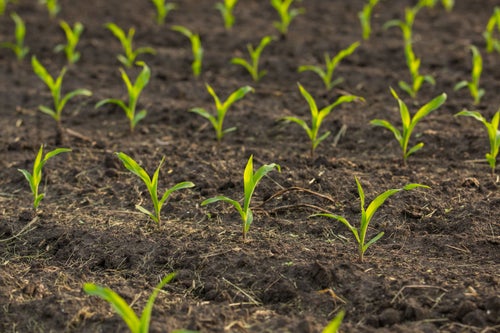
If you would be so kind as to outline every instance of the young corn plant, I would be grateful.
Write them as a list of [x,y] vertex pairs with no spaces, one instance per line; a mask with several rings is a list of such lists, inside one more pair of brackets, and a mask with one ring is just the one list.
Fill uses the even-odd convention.
[[76,96],[92,96],[92,91],[85,89],[76,89],[64,95],[61,94],[61,89],[64,76],[67,70],[64,66],[57,78],[53,78],[42,64],[37,60],[36,56],[32,56],[32,66],[35,73],[48,87],[51,93],[53,100],[53,108],[42,105],[38,107],[40,111],[49,115],[56,121],[57,130],[56,141],[57,144],[63,141],[63,132],[61,122],[61,114],[68,101]]
[[55,18],[59,12],[60,12],[61,8],[59,4],[58,0],[39,0],[40,4],[45,5],[51,18]]
[[411,84],[401,80],[398,84],[400,88],[411,96],[411,98],[416,98],[417,94],[419,91],[423,83],[426,82],[432,85],[435,85],[435,79],[430,75],[421,75],[419,71],[421,59],[416,57],[413,51],[412,44],[405,44],[405,54],[407,65],[411,75],[412,80]]
[[148,216],[160,226],[161,220],[161,209],[166,202],[170,195],[174,192],[182,189],[191,188],[195,186],[192,182],[181,182],[166,190],[162,197],[158,199],[158,192],[157,194],[159,173],[162,166],[165,160],[164,156],[151,178],[145,170],[132,158],[124,153],[120,152],[116,154],[126,168],[141,179],[148,189],[155,210],[152,212],[139,205],[136,205],[136,209]]
[[320,143],[328,137],[331,133],[329,130],[321,135],[318,134],[323,121],[336,106],[344,103],[348,103],[359,100],[364,101],[362,97],[351,95],[345,95],[340,97],[333,103],[319,110],[314,99],[304,87],[299,82],[298,84],[299,89],[304,99],[308,102],[311,114],[311,127],[302,119],[292,116],[284,117],[283,120],[294,122],[301,126],[306,132],[311,142],[310,155],[313,159],[315,150]]
[[157,25],[163,25],[167,16],[171,11],[176,9],[177,5],[173,3],[166,3],[165,0],[151,0],[154,5],[156,9],[156,17],[155,17]]
[[21,61],[27,55],[29,51],[28,47],[24,45],[24,41],[26,32],[24,21],[22,19],[17,13],[13,12],[10,16],[15,23],[15,37],[16,43],[8,42],[4,42],[0,43],[0,47],[5,48],[12,50],[15,54],[18,60]]
[[322,331],[322,333],[337,333],[340,328],[341,325],[344,317],[345,315],[345,311],[343,310],[341,310],[328,324]]
[[500,7],[495,7],[492,15],[488,21],[485,31],[483,32],[483,36],[486,41],[486,48],[488,53],[492,53],[494,51],[500,53],[500,40],[494,36],[495,34],[495,28],[500,35]]
[[222,102],[220,100],[213,89],[209,84],[205,84],[209,94],[214,98],[215,106],[217,113],[216,117],[203,108],[193,108],[188,111],[193,112],[209,120],[213,127],[216,133],[216,138],[219,144],[223,137],[226,133],[236,130],[236,127],[225,129],[223,127],[223,123],[227,112],[230,106],[237,101],[241,99],[248,93],[254,91],[253,87],[247,86],[242,87],[230,94],[226,101]]
[[339,215],[322,213],[312,215],[315,216],[323,216],[334,219],[344,224],[353,234],[358,244],[358,249],[359,261],[363,262],[365,253],[369,247],[379,240],[384,235],[384,231],[379,233],[371,239],[367,240],[367,231],[372,218],[378,209],[387,199],[395,194],[404,190],[406,191],[418,188],[429,188],[428,186],[412,183],[398,189],[391,189],[386,191],[379,195],[365,208],[365,193],[357,177],[355,177],[360,200],[361,216],[359,227],[353,226],[346,218]]
[[274,40],[274,37],[268,36],[264,36],[261,40],[259,44],[255,49],[251,44],[247,44],[247,49],[251,58],[251,62],[249,62],[245,59],[240,57],[235,57],[231,59],[231,63],[234,64],[239,65],[245,68],[250,74],[252,78],[257,83],[261,78],[267,74],[266,70],[259,71],[259,62],[260,56],[265,47]]
[[278,14],[281,20],[273,22],[274,26],[280,33],[282,37],[286,37],[288,33],[289,26],[293,19],[299,15],[305,13],[305,8],[290,8],[290,7],[294,0],[271,0],[271,4]]
[[413,130],[417,123],[425,117],[431,112],[437,109],[446,101],[447,95],[444,93],[435,98],[420,108],[412,118],[409,112],[407,105],[401,100],[395,91],[391,87],[391,92],[393,96],[398,102],[402,124],[402,131],[398,130],[395,126],[386,120],[375,119],[370,122],[372,125],[384,127],[392,132],[399,143],[402,151],[403,165],[406,166],[408,157],[423,147],[425,143],[421,142],[409,148],[409,143]]
[[394,19],[386,22],[383,27],[384,29],[388,29],[392,27],[398,27],[401,29],[405,45],[412,43],[413,25],[415,20],[416,15],[420,9],[419,5],[413,7],[405,7],[405,20]]
[[331,59],[328,53],[325,53],[324,57],[325,59],[325,69],[318,66],[312,65],[306,65],[298,67],[298,72],[311,71],[317,74],[322,80],[328,92],[335,86],[343,82],[343,78],[338,78],[332,81],[334,71],[340,62],[345,58],[350,55],[358,48],[360,44],[359,42],[355,42],[345,49],[341,51]]
[[358,13],[358,17],[360,21],[362,29],[362,36],[364,40],[368,40],[371,34],[371,18],[373,9],[379,2],[379,0],[368,0],[368,1],[364,6],[361,12]]
[[197,34],[195,34],[185,27],[177,25],[172,26],[172,30],[176,31],[184,35],[190,40],[192,49],[193,59],[192,66],[191,64],[193,75],[197,78],[201,74],[202,66],[203,55],[204,51],[202,47],[200,36]]
[[79,41],[81,35],[84,29],[84,27],[80,22],[76,22],[72,28],[67,22],[62,20],[60,21],[60,25],[64,32],[67,40],[66,44],[61,44],[57,45],[54,49],[55,52],[59,52],[64,51],[69,64],[73,64],[77,62],[80,58],[80,53],[76,51],[76,47]]
[[29,184],[33,197],[33,207],[36,212],[41,200],[45,197],[45,193],[39,193],[39,187],[42,177],[42,170],[47,161],[51,158],[61,153],[68,152],[72,149],[64,148],[58,148],[46,153],[43,157],[43,144],[39,150],[34,162],[33,169],[32,173],[24,169],[18,169],[25,177]]
[[[154,303],[161,289],[175,277],[177,273],[171,273],[166,276],[158,283],[149,297],[145,307],[142,312],[140,319],[131,307],[126,302],[122,297],[112,290],[108,288],[96,285],[92,283],[84,283],[83,290],[89,295],[96,296],[108,302],[124,321],[132,333],[148,333]],[[195,333],[194,331],[180,330],[175,330],[171,333]]]
[[238,1],[239,0],[223,0],[223,2],[220,2],[216,3],[215,8],[220,11],[221,14],[224,22],[225,29],[229,31],[231,29],[235,22],[235,18],[233,14],[234,7],[235,7]]
[[107,104],[114,104],[120,107],[125,113],[129,121],[130,132],[133,134],[136,124],[146,116],[147,110],[144,109],[138,112],[136,112],[137,103],[141,93],[145,86],[148,84],[151,74],[149,67],[143,62],[138,62],[136,63],[143,68],[133,84],[124,69],[120,68],[122,79],[126,86],[129,98],[127,106],[124,101],[117,99],[106,99],[102,100],[95,105],[95,109]]
[[489,122],[477,111],[471,111],[463,110],[454,116],[464,116],[471,117],[483,123],[486,127],[489,139],[490,147],[490,152],[486,154],[486,159],[489,164],[491,168],[491,174],[494,175],[496,166],[496,159],[499,152],[500,144],[500,132],[499,128],[500,116],[500,110],[497,111],[492,118],[491,122]]
[[141,47],[134,50],[132,45],[135,32],[135,28],[130,28],[126,35],[125,31],[115,24],[113,23],[107,23],[106,28],[112,32],[112,33],[120,42],[124,51],[124,55],[121,54],[117,55],[117,58],[125,67],[130,68],[136,61],[137,56],[141,54],[155,54],[156,52],[153,48],[149,47]]
[[473,44],[470,48],[472,52],[472,73],[471,77],[472,77],[470,82],[465,80],[460,82],[455,85],[454,90],[459,90],[465,87],[469,88],[470,93],[474,100],[474,105],[478,105],[481,99],[485,92],[484,89],[479,88],[479,82],[483,67],[483,61],[480,53],[478,49]]
[[238,201],[232,199],[225,196],[218,196],[204,200],[200,205],[203,206],[220,201],[224,201],[233,205],[240,215],[243,225],[242,232],[243,230],[243,240],[245,240],[248,232],[253,221],[253,213],[250,207],[251,200],[256,187],[262,178],[268,173],[274,169],[276,169],[281,173],[281,169],[279,165],[274,163],[261,166],[254,174],[253,169],[253,155],[251,155],[246,165],[243,178],[244,184],[244,193],[243,208]]
[[414,53],[412,44],[413,26],[416,15],[421,8],[425,6],[425,2],[420,2],[414,7],[405,9],[405,21],[397,20],[389,20],[384,26],[385,30],[391,27],[399,27],[402,31],[404,42],[405,57],[408,68],[410,72],[412,81],[408,83],[402,80],[398,82],[399,87],[413,98],[415,98],[421,87],[424,82],[435,85],[435,79],[430,75],[421,75],[419,71],[421,63],[421,59],[416,57],[415,53]]

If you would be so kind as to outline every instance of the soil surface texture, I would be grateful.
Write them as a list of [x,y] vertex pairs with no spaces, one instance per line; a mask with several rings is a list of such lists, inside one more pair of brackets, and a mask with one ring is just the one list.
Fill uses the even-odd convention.
[[[153,307],[150,332],[166,332],[184,328],[201,332],[320,332],[340,310],[346,310],[341,332],[498,332],[500,328],[500,197],[498,172],[493,176],[484,157],[490,146],[484,125],[472,118],[453,116],[464,109],[479,111],[489,120],[500,107],[500,53],[487,54],[482,34],[498,0],[458,1],[450,13],[440,3],[417,13],[413,29],[413,50],[421,60],[420,73],[434,76],[436,85],[424,84],[414,100],[398,87],[398,80],[410,81],[400,28],[383,29],[385,21],[404,18],[404,9],[417,1],[385,0],[374,7],[371,39],[362,41],[358,13],[366,1],[317,0],[295,1],[293,7],[306,10],[292,21],[287,37],[280,37],[273,24],[279,17],[267,0],[240,0],[235,9],[236,24],[227,32],[214,0],[180,0],[161,27],[154,22],[154,7],[150,1],[60,1],[61,11],[54,20],[37,0],[8,3],[6,13],[0,17],[0,41],[14,41],[14,25],[9,13],[16,11],[26,24],[29,55],[20,62],[7,48],[0,51],[0,332],[127,332],[127,326],[107,302],[83,292],[83,284],[90,282],[113,289],[140,314],[156,284],[166,275],[176,271],[176,277],[162,289]],[[110,21],[125,29],[135,26],[134,47],[153,47],[157,53],[137,56],[151,68],[151,79],[138,100],[138,109],[149,111],[131,133],[124,111],[111,103],[95,109],[95,103],[107,98],[128,99],[116,56],[123,53],[120,43],[104,25]],[[54,53],[54,46],[66,42],[58,20],[83,23],[85,29],[77,47],[82,59],[68,67],[62,86],[63,94],[82,87],[92,91],[92,97],[78,96],[68,102],[61,115],[62,137],[58,138],[56,122],[37,107],[53,103],[48,87],[33,73],[30,56],[35,55],[54,77],[67,63],[63,53]],[[402,164],[401,149],[390,130],[370,125],[371,119],[386,119],[400,128],[399,108],[390,87],[406,102],[411,114],[444,92],[448,100],[416,125],[409,146],[422,142],[426,145]],[[430,187],[396,193],[378,209],[368,227],[367,240],[384,232],[359,261],[358,245],[351,231],[337,220],[313,214],[329,213],[343,216],[357,228],[361,213],[356,177],[364,188],[367,205],[380,193],[416,182]],[[157,224],[135,208],[137,204],[153,210],[147,187],[121,163],[115,152],[126,152],[151,175],[165,156],[159,175],[158,193],[182,181],[192,181],[196,186],[172,193]],[[278,163],[282,171],[272,170],[258,182],[251,205],[255,217],[244,240],[240,215],[230,204],[221,202],[202,206],[204,199],[220,195],[243,201],[243,170],[252,154],[255,170],[265,164]],[[308,134],[297,124],[282,119],[293,115],[310,123],[310,107],[298,89],[299,81],[322,108],[346,93],[364,97],[364,101],[340,104],[324,120],[319,132],[332,131],[311,156]],[[214,103],[204,84],[210,84],[223,101],[240,86],[251,85],[254,91],[232,105],[226,115],[224,128],[237,127],[217,142],[211,123],[189,110],[199,106],[215,114]],[[297,72],[299,65],[323,65],[326,51],[332,56],[358,40],[362,44],[335,69],[334,76],[345,80],[328,92],[315,72]],[[44,168],[39,192],[46,194],[35,213],[29,185],[19,169],[31,170],[41,144],[46,152],[63,146],[73,150],[49,159]],[[256,84],[244,68],[230,63],[232,57],[248,57],[247,44],[256,45],[265,34],[277,36],[261,54],[260,68],[268,73]],[[471,79],[471,45],[476,45],[483,56],[484,67],[480,85],[487,92],[476,107],[467,88],[454,92],[455,83]],[[196,79],[191,72],[192,53],[189,39],[170,28],[180,24],[199,34],[204,48],[202,74]],[[133,81],[142,68],[136,66],[126,71]]]

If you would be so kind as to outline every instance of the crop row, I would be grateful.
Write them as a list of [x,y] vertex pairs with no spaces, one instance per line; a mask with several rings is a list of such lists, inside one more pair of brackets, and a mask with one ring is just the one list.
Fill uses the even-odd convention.
[[[134,49],[132,45],[134,30],[130,28],[127,33],[115,24],[110,23],[106,26],[119,40],[123,47],[123,52],[117,59],[127,68],[137,64],[141,71],[135,80],[131,80],[125,69],[120,68],[122,79],[128,91],[128,100],[111,98],[97,102],[96,108],[109,104],[114,104],[123,109],[129,122],[130,132],[147,114],[147,110],[137,111],[137,104],[142,91],[148,85],[152,69],[144,62],[136,59],[140,54],[156,52],[151,48]],[[412,116],[407,106],[392,87],[391,93],[398,104],[401,118],[401,130],[387,120],[375,119],[371,121],[372,125],[383,127],[391,131],[401,147],[402,162],[406,165],[408,157],[423,147],[423,143],[409,145],[412,132],[419,121],[445,103],[447,96],[443,93],[422,106]],[[425,187],[420,184],[409,184],[401,188],[385,190],[366,206],[362,184],[356,179],[361,214],[358,227],[344,217],[333,214],[319,214],[339,221],[351,231],[358,245],[359,260],[363,260],[363,255],[368,248],[382,237],[382,232],[370,239],[366,239],[369,223],[379,207],[391,196],[401,191]],[[405,20],[396,20],[386,23],[387,28],[395,26],[401,29],[404,39],[404,50],[412,82],[399,81],[399,88],[415,98],[423,82],[435,83],[434,78],[419,73],[420,60],[414,53],[412,47],[412,26],[416,15],[422,7],[434,5],[436,1],[419,1],[417,6],[407,9]],[[150,194],[153,211],[138,205],[137,209],[160,225],[161,219],[161,209],[173,192],[195,186],[192,182],[187,181],[179,183],[166,190],[162,195],[158,194],[159,175],[164,158],[151,176],[131,157],[118,151],[117,156],[126,169],[141,179]],[[62,110],[74,96],[90,96],[92,92],[86,89],[77,89],[63,95],[62,85],[66,67],[55,77],[51,76],[45,67],[33,55],[31,62],[34,73],[47,85],[53,98],[53,106],[40,106],[39,110],[55,119],[59,145],[64,143],[64,131],[61,120]],[[342,104],[364,100],[362,96],[344,95],[329,105],[319,108],[313,96],[299,82],[298,89],[310,108],[311,117],[306,121],[297,117],[284,117],[284,121],[296,123],[305,131],[310,141],[311,158],[317,146],[329,136],[330,132],[320,133],[322,123],[334,108]],[[256,186],[269,171],[280,170],[280,166],[274,163],[263,165],[254,172],[252,155],[250,156],[243,173],[243,203],[225,196],[218,196],[204,200],[202,206],[220,201],[231,204],[241,216],[243,238],[245,238],[253,221],[253,214],[250,203]],[[154,300],[162,286],[172,279],[174,275],[167,275],[152,294],[140,319],[133,312],[128,305],[111,290],[90,284],[85,284],[85,292],[99,296],[109,301],[122,316],[133,332],[147,332]],[[214,129],[218,145],[225,134],[234,130],[223,126],[225,116],[232,105],[255,89],[247,85],[234,91],[225,101],[221,101],[213,88],[207,83],[207,91],[214,98],[216,114],[201,108],[192,108],[191,111],[207,119]],[[34,161],[32,171],[20,170],[29,182],[35,211],[43,198],[43,193],[39,193],[43,167],[49,159],[61,153],[70,152],[70,148],[57,148],[44,154],[42,145]],[[308,65],[298,67],[299,71],[312,71],[320,76],[327,90],[341,83],[341,79],[333,77],[334,70],[341,60],[353,53],[360,43],[356,42],[333,57],[325,54],[325,66]],[[500,133],[498,129],[500,118],[500,110],[489,121],[476,111],[463,110],[456,115],[474,117],[486,126],[491,150],[485,156],[494,174],[500,143]],[[258,68],[260,56],[266,46],[278,38],[265,35],[258,46],[248,45],[250,61],[242,58],[233,58],[232,62],[245,68],[257,83],[266,73]],[[457,83],[456,90],[467,86],[476,105],[485,92],[479,86],[479,79],[482,73],[482,60],[478,48],[471,45],[473,64],[471,80]],[[76,49],[83,27],[80,23],[71,28],[64,20],[60,25],[67,35],[67,44],[56,46],[57,50],[64,51],[70,64],[78,62],[80,56]],[[193,52],[192,70],[195,78],[201,73],[203,50],[199,36],[183,26],[171,27],[189,38]],[[275,24],[282,36],[287,34],[288,26],[294,17],[301,14],[302,10],[289,8],[293,1],[271,1],[282,19]],[[29,52],[24,43],[25,28],[22,19],[13,12],[11,16],[16,24],[16,42],[1,45],[13,50],[19,59],[23,59]],[[485,33],[489,52],[500,48],[493,34],[495,28],[500,28],[500,11],[496,9]],[[226,29],[230,29],[235,20],[230,13],[237,1],[225,1],[216,7],[222,12]],[[160,25],[173,7],[160,1],[154,1],[158,12],[157,21]],[[59,9],[57,1],[45,0],[47,7],[54,17]],[[368,14],[378,1],[369,1],[370,10],[365,9]],[[369,30],[364,26],[364,37],[369,39]],[[360,16],[362,22],[370,22],[368,18]],[[2,1],[0,5],[1,10],[8,1]],[[450,1],[444,2],[451,8]],[[161,8],[165,10],[162,17]]]

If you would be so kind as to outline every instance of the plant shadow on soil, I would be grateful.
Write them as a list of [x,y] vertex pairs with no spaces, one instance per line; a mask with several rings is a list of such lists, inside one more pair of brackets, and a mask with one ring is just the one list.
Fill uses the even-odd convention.
[[[481,85],[487,92],[477,109],[490,118],[500,105],[500,56],[485,53],[482,32],[496,1],[459,1],[449,14],[440,7],[420,11],[415,22],[415,53],[422,58],[422,73],[435,75],[436,87],[424,85],[414,103],[402,94],[412,110],[445,91],[448,95],[447,103],[416,126],[415,134],[426,146],[409,159],[409,167],[401,168],[397,143],[389,132],[369,125],[369,120],[382,117],[398,124],[397,104],[388,91],[400,79],[408,80],[400,30],[382,30],[385,21],[401,17],[409,1],[383,0],[374,11],[372,38],[342,62],[335,73],[346,80],[330,92],[325,92],[320,79],[312,73],[297,73],[298,65],[322,63],[323,52],[335,53],[361,38],[357,14],[364,2],[311,0],[296,4],[307,11],[292,22],[288,38],[273,42],[263,51],[261,67],[269,72],[257,85],[241,67],[228,64],[232,56],[246,56],[246,43],[256,44],[262,36],[276,34],[271,22],[277,18],[267,1],[242,1],[236,6],[234,30],[226,33],[213,1],[184,0],[168,17],[165,27],[153,24],[153,6],[144,1],[62,1],[59,17],[71,23],[81,21],[85,27],[80,46],[81,60],[67,71],[62,90],[90,88],[95,95],[70,101],[61,119],[68,132],[65,145],[74,151],[54,158],[45,166],[42,188],[47,194],[36,216],[31,211],[29,188],[18,168],[29,169],[41,143],[54,149],[54,122],[36,108],[52,100],[45,86],[34,76],[28,59],[18,63],[8,51],[0,49],[0,190],[0,292],[1,332],[126,332],[126,326],[107,303],[82,292],[83,282],[93,282],[113,288],[137,309],[142,309],[153,287],[168,273],[175,271],[178,277],[164,288],[153,308],[151,333],[183,328],[209,332],[319,332],[340,309],[346,309],[343,332],[494,332],[500,325],[499,269],[500,201],[497,178],[490,176],[484,157],[489,145],[484,128],[475,120],[452,117],[465,107],[472,108],[472,99],[465,90],[453,92],[454,83],[470,77],[470,43],[480,47],[485,61]],[[121,52],[119,43],[103,25],[111,21],[125,28],[136,26],[135,46],[153,46],[158,54],[141,56],[152,69],[152,77],[138,103],[150,111],[131,136],[122,110],[109,106],[95,110],[94,104],[104,98],[126,98],[115,55]],[[354,177],[360,178],[369,201],[385,190],[416,181],[432,188],[401,193],[388,200],[372,221],[369,236],[384,230],[385,236],[368,250],[364,263],[358,263],[354,238],[342,224],[323,218],[309,218],[320,209],[345,216],[350,222],[359,219],[359,204]],[[27,46],[53,74],[66,63],[62,54],[54,55],[52,48],[65,40],[56,20],[50,20],[44,8],[33,1],[7,5],[27,22]],[[157,226],[134,208],[137,203],[150,208],[147,190],[113,155],[118,151],[126,152],[152,173],[164,155],[167,160],[160,174],[160,190],[182,181],[192,181],[197,187],[174,193],[163,211],[163,225]],[[316,158],[310,161],[305,133],[298,126],[278,121],[285,116],[308,117],[307,104],[297,90],[299,80],[323,106],[345,92],[365,97],[366,103],[345,104],[334,110],[322,126],[334,134],[318,146]],[[201,201],[217,194],[241,198],[243,166],[251,153],[257,166],[273,162],[280,164],[283,172],[271,172],[260,183],[254,197],[255,219],[246,242],[242,241],[239,215],[224,203],[200,208]],[[237,131],[227,134],[217,150],[213,132],[203,118],[186,111],[193,107],[212,108],[212,101],[204,86],[207,81],[222,98],[247,83],[257,90],[235,104],[227,114],[226,127],[237,126]],[[168,29],[171,24],[180,24],[200,33],[205,50],[203,73],[197,81],[190,73],[191,54],[188,39]],[[6,14],[0,18],[1,40],[13,37],[13,24]],[[342,126],[348,129],[335,146],[333,138]]]

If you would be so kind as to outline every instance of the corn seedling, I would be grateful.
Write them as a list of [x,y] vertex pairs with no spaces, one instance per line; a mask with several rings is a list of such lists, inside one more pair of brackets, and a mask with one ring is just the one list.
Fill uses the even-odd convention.
[[34,162],[32,175],[28,170],[22,169],[18,169],[25,177],[30,185],[31,191],[33,195],[33,206],[35,210],[38,208],[40,201],[44,198],[45,194],[43,193],[39,193],[39,185],[41,181],[42,175],[42,170],[46,162],[51,158],[61,153],[68,152],[72,149],[64,148],[58,148],[46,153],[42,159],[43,151],[43,144],[39,150]]
[[421,75],[419,71],[421,59],[416,57],[413,51],[412,44],[405,44],[405,51],[406,61],[410,72],[412,80],[411,85],[404,81],[399,81],[398,84],[401,89],[407,93],[413,98],[415,98],[423,83],[426,82],[432,85],[435,85],[435,79],[430,75]]
[[358,17],[360,21],[362,28],[362,36],[364,40],[368,40],[371,34],[371,19],[373,8],[378,4],[379,0],[368,0],[368,1],[364,6],[361,12],[358,13]]
[[280,33],[282,37],[285,37],[288,33],[289,26],[293,19],[299,15],[305,13],[305,8],[290,8],[290,6],[294,0],[271,0],[271,5],[277,12],[281,20],[273,22],[274,26]]
[[422,76],[419,71],[421,63],[421,59],[417,58],[413,50],[412,31],[415,17],[419,10],[427,4],[421,1],[414,8],[405,8],[405,21],[395,20],[388,21],[384,26],[385,29],[396,26],[400,28],[403,34],[405,55],[406,63],[411,75],[412,81],[408,83],[402,80],[398,82],[399,87],[413,98],[415,98],[423,83],[427,82],[432,85],[435,85],[435,81],[433,77],[429,75]]
[[57,45],[54,49],[55,52],[59,52],[64,51],[69,64],[73,64],[77,62],[80,58],[80,53],[75,50],[78,43],[81,35],[84,29],[83,25],[79,22],[75,23],[73,29],[66,21],[60,21],[60,25],[64,32],[67,40],[66,44],[61,44]]
[[15,23],[15,37],[16,43],[8,42],[4,42],[0,43],[0,47],[5,48],[12,50],[15,54],[18,60],[22,60],[29,52],[29,48],[24,45],[24,41],[26,32],[26,30],[24,22],[21,18],[17,13],[13,12],[10,16]]
[[204,51],[201,44],[201,40],[199,35],[191,32],[190,30],[183,26],[177,25],[172,26],[172,30],[176,31],[184,35],[190,40],[192,49],[193,59],[192,66],[191,64],[193,75],[198,78],[201,73],[203,56]]
[[479,88],[480,75],[481,76],[483,65],[483,61],[481,55],[479,51],[473,44],[470,48],[472,52],[472,73],[470,82],[465,80],[460,82],[455,85],[454,90],[459,90],[465,87],[468,87],[471,95],[473,97],[475,105],[479,104],[481,99],[486,90]]
[[491,174],[494,175],[496,166],[496,159],[499,152],[500,144],[500,132],[499,128],[500,116],[500,110],[497,111],[492,118],[491,122],[488,122],[479,112],[475,111],[470,111],[464,110],[456,114],[456,116],[466,116],[471,117],[483,123],[486,127],[489,139],[490,145],[490,152],[486,154],[486,159],[489,164],[491,168]]
[[358,100],[364,100],[362,97],[351,95],[340,96],[335,102],[319,110],[314,99],[302,85],[298,83],[299,90],[304,98],[308,102],[311,114],[311,127],[302,119],[292,116],[284,117],[283,120],[294,122],[301,126],[306,132],[311,142],[310,154],[312,159],[314,156],[314,152],[317,146],[331,134],[330,131],[328,131],[319,136],[319,131],[323,121],[336,106],[345,103],[349,103]]
[[359,46],[360,44],[359,42],[355,42],[345,49],[341,51],[331,59],[328,53],[325,53],[324,57],[325,59],[325,69],[318,66],[312,65],[308,65],[300,66],[298,69],[299,72],[310,71],[314,72],[322,79],[325,86],[328,91],[332,89],[336,85],[340,84],[343,80],[343,78],[338,78],[332,81],[334,71],[340,62],[342,60],[353,53]]
[[61,8],[59,4],[58,0],[39,0],[40,4],[45,5],[51,18],[55,18],[59,12],[60,12]]
[[165,160],[164,156],[159,165],[155,171],[152,178],[147,173],[134,159],[124,153],[120,152],[116,154],[126,168],[141,179],[148,189],[154,208],[154,212],[152,212],[139,205],[136,205],[136,209],[148,216],[159,225],[161,221],[161,210],[171,193],[183,189],[190,188],[196,186],[191,182],[181,182],[166,190],[162,197],[159,199],[157,194],[159,173],[162,166]]
[[488,53],[495,51],[500,53],[500,40],[494,36],[495,32],[495,28],[500,35],[500,7],[494,7],[494,11],[487,24],[486,29],[483,33],[483,37],[485,38],[486,42],[486,48]]
[[166,3],[165,0],[151,0],[154,5],[156,9],[156,23],[159,25],[163,25],[165,22],[166,16],[173,10],[177,8],[177,5],[173,3]]
[[345,315],[345,311],[343,310],[341,310],[328,324],[322,331],[322,333],[337,333],[340,328],[341,325],[344,317]]
[[398,19],[387,21],[382,28],[387,29],[393,27],[398,27],[401,29],[405,45],[407,44],[411,44],[412,42],[413,25],[415,20],[416,15],[420,9],[420,6],[416,6],[411,8],[409,7],[405,8],[405,20],[403,21]]
[[360,200],[361,216],[359,227],[355,227],[349,223],[347,219],[339,215],[322,213],[320,214],[315,214],[312,216],[323,216],[334,219],[344,224],[353,234],[358,244],[358,249],[359,261],[362,262],[364,258],[364,254],[368,248],[381,238],[384,234],[384,232],[379,233],[368,241],[366,239],[369,224],[372,218],[378,209],[388,198],[397,193],[404,190],[410,190],[421,187],[424,188],[429,188],[428,186],[412,183],[398,189],[391,189],[386,191],[379,195],[370,203],[365,210],[365,195],[362,187],[357,177],[355,178],[358,190]]
[[264,48],[270,43],[274,40],[274,37],[268,36],[264,36],[261,40],[259,44],[255,49],[251,44],[247,44],[247,49],[251,59],[251,63],[240,57],[235,57],[231,59],[231,63],[242,66],[249,72],[255,82],[258,82],[262,77],[266,75],[267,71],[263,70],[259,71],[259,62],[260,56]]
[[102,100],[96,104],[95,108],[98,108],[106,104],[114,104],[120,107],[125,113],[129,121],[130,132],[133,132],[137,123],[145,117],[148,111],[144,109],[136,113],[137,102],[142,91],[149,81],[151,74],[149,67],[143,62],[137,62],[138,66],[142,66],[142,68],[133,85],[130,79],[124,69],[120,68],[122,79],[126,86],[129,98],[127,106],[123,100],[113,99],[108,99]]
[[205,85],[209,93],[214,99],[217,115],[215,116],[210,113],[202,108],[193,108],[189,111],[195,113],[209,120],[215,130],[216,134],[216,138],[219,144],[224,134],[236,130],[236,127],[225,129],[223,127],[223,123],[227,112],[230,106],[237,101],[241,99],[248,93],[255,90],[249,86],[245,86],[240,88],[229,95],[225,102],[221,102],[219,98],[216,94],[212,87],[208,84]]
[[233,14],[233,10],[236,5],[238,1],[239,0],[223,0],[223,2],[220,2],[216,3],[215,8],[220,11],[224,21],[224,25],[226,30],[230,30],[234,24],[235,22],[235,18]]
[[43,105],[39,106],[39,110],[49,115],[56,121],[57,127],[57,137],[56,142],[63,141],[63,137],[61,123],[61,115],[63,109],[69,100],[78,95],[87,96],[91,96],[92,92],[86,89],[77,89],[70,92],[63,96],[61,94],[61,89],[64,76],[67,70],[64,66],[58,77],[54,79],[48,72],[44,66],[37,60],[36,56],[32,56],[32,66],[35,73],[48,87],[51,93],[53,100],[53,108],[48,107]]
[[391,92],[393,96],[398,102],[402,124],[402,131],[398,130],[395,126],[386,120],[375,119],[370,122],[372,125],[384,127],[392,132],[399,143],[402,150],[403,163],[406,167],[408,157],[412,154],[421,149],[425,144],[421,142],[408,149],[409,141],[414,128],[416,124],[431,112],[438,108],[446,101],[447,95],[444,93],[435,98],[420,108],[412,118],[405,103],[401,100],[395,91],[391,87]]
[[281,169],[279,165],[274,163],[261,166],[254,174],[253,169],[253,155],[251,155],[246,165],[243,178],[244,184],[244,195],[243,208],[238,201],[232,199],[225,196],[218,196],[205,200],[200,204],[203,206],[220,201],[223,201],[232,204],[239,213],[243,223],[243,239],[246,240],[246,236],[253,221],[253,213],[250,207],[251,200],[256,187],[259,182],[266,174],[276,168],[281,173]]
[[[161,289],[175,277],[177,273],[170,273],[161,280],[149,297],[145,307],[143,310],[140,319],[134,311],[126,302],[122,297],[112,290],[108,288],[96,285],[92,283],[84,283],[83,290],[89,295],[96,296],[108,302],[124,321],[132,333],[148,333],[151,316],[154,303]],[[195,333],[194,331],[180,330],[175,330],[171,333]]]
[[133,38],[135,34],[135,29],[131,27],[126,35],[125,31],[115,24],[113,23],[107,23],[106,26],[120,42],[124,51],[124,55],[121,54],[117,55],[117,58],[125,67],[130,68],[136,61],[137,56],[141,54],[155,54],[156,52],[153,48],[149,47],[141,47],[134,50],[133,47]]

